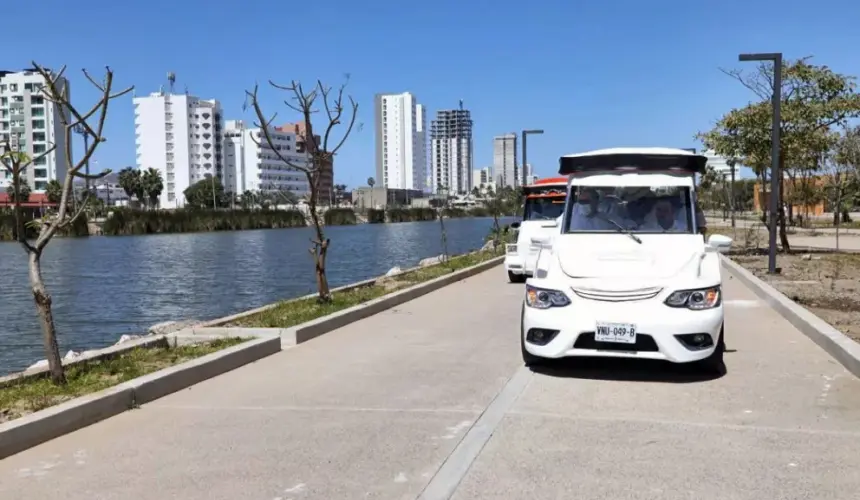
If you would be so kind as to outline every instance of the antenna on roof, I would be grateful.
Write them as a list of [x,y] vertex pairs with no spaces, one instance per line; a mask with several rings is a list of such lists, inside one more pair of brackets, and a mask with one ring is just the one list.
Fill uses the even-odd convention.
[[170,71],[168,72],[167,73],[167,80],[169,84],[170,93],[173,94],[174,92],[174,87],[176,80],[176,75],[174,72]]
[[464,102],[463,99],[460,99],[459,102],[459,109],[462,110],[463,110],[464,106]]

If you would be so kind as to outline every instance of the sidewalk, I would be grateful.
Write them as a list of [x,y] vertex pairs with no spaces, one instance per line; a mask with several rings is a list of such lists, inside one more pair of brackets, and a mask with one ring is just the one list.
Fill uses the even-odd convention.
[[69,500],[409,499],[452,485],[454,499],[555,499],[559,498],[679,500],[693,498],[751,500],[801,497],[855,500],[860,483],[856,457],[860,442],[860,382],[734,279],[724,281],[728,374],[706,381],[677,367],[648,363],[601,361],[558,364],[536,373],[522,367],[518,335],[523,286],[507,284],[501,266],[253,364],[0,461],[0,499],[63,498]]

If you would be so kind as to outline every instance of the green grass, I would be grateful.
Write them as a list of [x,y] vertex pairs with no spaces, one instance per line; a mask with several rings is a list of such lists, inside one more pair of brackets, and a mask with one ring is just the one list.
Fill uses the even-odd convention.
[[78,397],[99,391],[141,376],[242,343],[248,340],[243,338],[226,338],[203,343],[173,347],[137,348],[110,359],[72,365],[66,369],[67,384],[63,386],[56,386],[48,378],[31,378],[0,388],[0,422],[11,420]]
[[287,328],[331,314],[369,301],[408,287],[440,277],[478,264],[499,256],[503,255],[503,248],[498,251],[485,251],[452,257],[445,263],[429,266],[399,275],[379,279],[373,285],[334,293],[330,303],[321,304],[314,298],[299,299],[282,302],[270,309],[238,320],[228,326],[268,328]]

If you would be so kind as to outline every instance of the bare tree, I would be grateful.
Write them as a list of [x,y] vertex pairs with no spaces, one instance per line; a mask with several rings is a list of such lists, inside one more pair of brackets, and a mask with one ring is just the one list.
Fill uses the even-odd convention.
[[[99,100],[88,110],[81,112],[70,102],[69,90],[64,77],[65,65],[56,73],[34,62],[33,66],[43,78],[45,83],[40,92],[44,99],[58,106],[58,116],[64,130],[64,153],[67,170],[58,207],[30,223],[38,232],[34,240],[28,239],[23,222],[23,212],[17,196],[13,203],[17,233],[16,238],[28,255],[29,278],[33,296],[38,311],[51,380],[56,384],[64,384],[66,380],[59,349],[52,309],[52,299],[44,283],[41,268],[41,258],[46,247],[59,230],[69,227],[86,210],[86,202],[70,210],[74,178],[99,179],[109,174],[109,169],[95,175],[87,175],[81,172],[97,148],[106,138],[102,135],[110,101],[130,92],[133,86],[113,94],[113,73],[108,66],[103,81],[98,83],[87,71],[83,70],[84,77],[101,93]],[[11,174],[16,194],[28,168],[39,159],[55,151],[56,145],[52,145],[33,159],[20,151],[18,141],[6,140],[2,147],[2,163]],[[72,143],[73,131],[77,128],[82,129],[89,141],[83,156],[75,163],[72,158]]]
[[[300,130],[296,142],[304,142],[307,155],[307,163],[298,163],[281,152],[280,147],[275,145],[271,133],[271,125],[278,113],[267,118],[258,100],[258,85],[251,91],[246,91],[257,118],[255,125],[261,129],[261,138],[251,138],[259,145],[263,144],[275,154],[277,158],[290,167],[305,174],[309,185],[308,216],[315,230],[315,238],[311,239],[312,246],[309,250],[314,259],[319,302],[331,302],[331,295],[326,274],[326,258],[330,243],[323,230],[323,224],[318,209],[322,169],[331,164],[335,155],[345,143],[355,125],[358,109],[358,105],[351,96],[344,95],[349,78],[348,74],[344,83],[335,91],[318,80],[315,86],[310,90],[306,90],[300,82],[293,81],[288,85],[279,85],[270,80],[269,83],[273,88],[287,92],[291,96],[283,102],[289,108],[301,114],[305,130]],[[319,140],[315,137],[312,116],[320,111],[319,106],[323,108],[325,119],[324,132]],[[335,127],[346,123],[346,129],[338,141],[333,135]]]

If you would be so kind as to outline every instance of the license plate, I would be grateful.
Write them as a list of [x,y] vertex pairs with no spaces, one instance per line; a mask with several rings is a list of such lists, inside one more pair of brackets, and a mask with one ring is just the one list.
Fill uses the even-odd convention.
[[605,342],[631,344],[635,344],[636,340],[636,326],[632,324],[622,323],[597,323],[595,330],[594,340],[597,342]]

